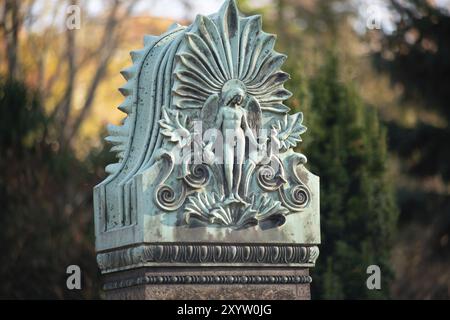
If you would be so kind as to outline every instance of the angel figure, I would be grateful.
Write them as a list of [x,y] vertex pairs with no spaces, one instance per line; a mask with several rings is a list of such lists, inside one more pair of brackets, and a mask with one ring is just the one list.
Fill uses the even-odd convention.
[[[230,80],[223,87],[220,97],[216,95],[207,100],[202,111],[202,117],[205,123],[208,128],[214,128],[221,131],[223,140],[222,144],[223,148],[223,167],[227,193],[227,202],[238,202],[246,204],[239,194],[239,187],[241,182],[242,172],[242,168],[245,160],[246,142],[246,135],[253,147],[261,147],[257,139],[258,134],[261,121],[261,110],[256,100],[246,96],[245,87],[239,80]],[[209,142],[205,148],[206,152],[212,152],[211,150],[217,139],[217,130],[212,135]]]

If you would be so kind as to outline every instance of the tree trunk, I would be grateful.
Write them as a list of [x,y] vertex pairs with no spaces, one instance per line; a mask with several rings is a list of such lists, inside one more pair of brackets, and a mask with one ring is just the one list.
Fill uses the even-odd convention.
[[5,44],[7,63],[7,70],[9,78],[14,79],[18,77],[18,36],[22,24],[22,20],[20,16],[20,2],[13,0],[5,0],[4,4],[3,13],[1,24],[5,38]]

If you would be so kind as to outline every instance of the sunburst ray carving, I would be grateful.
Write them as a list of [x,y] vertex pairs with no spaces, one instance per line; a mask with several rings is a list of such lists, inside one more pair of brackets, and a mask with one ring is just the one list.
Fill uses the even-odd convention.
[[245,86],[247,94],[255,98],[259,103],[262,110],[284,113],[290,110],[282,103],[292,95],[283,85],[289,78],[288,74],[280,70],[287,57],[274,51],[275,36],[261,31],[261,16],[255,16],[244,18],[240,16],[234,0],[229,0],[224,4],[218,15],[209,17],[199,15],[194,24],[194,28],[185,34],[184,44],[185,48],[177,55],[178,62],[174,72],[175,81],[173,91],[173,104],[180,109],[201,108],[210,95],[219,93],[227,81],[234,79],[240,80]]

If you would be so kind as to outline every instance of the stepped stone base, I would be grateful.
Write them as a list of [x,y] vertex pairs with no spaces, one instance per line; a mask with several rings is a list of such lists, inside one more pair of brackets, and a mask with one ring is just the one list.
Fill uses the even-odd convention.
[[259,299],[264,300],[310,300],[310,285],[311,279],[308,268],[227,268],[223,267],[207,268],[144,267],[139,269],[117,272],[104,275],[104,284],[105,298],[112,300],[201,300],[220,300],[224,299],[239,300]]

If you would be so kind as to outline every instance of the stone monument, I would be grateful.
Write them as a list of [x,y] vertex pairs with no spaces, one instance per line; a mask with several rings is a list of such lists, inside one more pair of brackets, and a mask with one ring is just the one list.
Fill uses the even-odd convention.
[[319,178],[305,169],[306,156],[293,150],[301,141],[300,135],[305,131],[302,113],[291,114],[283,102],[292,95],[283,85],[290,77],[280,69],[287,56],[274,51],[275,36],[261,31],[261,16],[242,17],[234,0],[227,0],[217,14],[197,17],[194,23],[187,27],[175,25],[161,36],[144,36],[144,49],[130,52],[134,64],[121,72],[128,82],[120,89],[126,100],[118,108],[127,115],[120,126],[108,126],[109,136],[105,139],[113,145],[112,151],[117,152],[118,162],[107,166],[108,177],[94,189],[97,262],[103,275],[106,299],[309,299],[309,268],[313,267],[319,254],[318,245],[320,241]]

